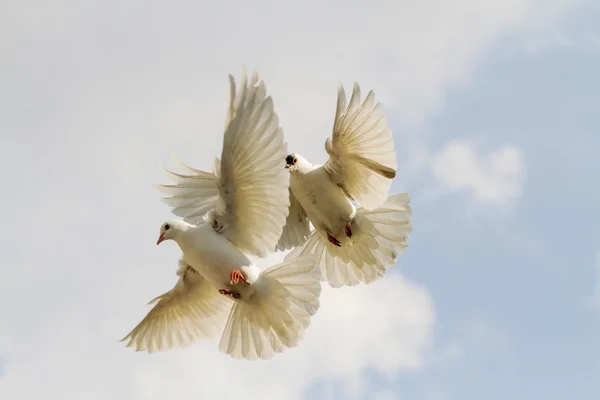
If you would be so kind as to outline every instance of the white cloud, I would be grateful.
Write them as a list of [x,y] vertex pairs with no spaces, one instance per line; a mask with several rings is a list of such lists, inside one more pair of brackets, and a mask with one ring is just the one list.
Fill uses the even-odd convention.
[[[425,289],[406,282],[399,274],[391,274],[389,278],[364,287],[324,291],[322,307],[301,345],[268,362],[238,362],[216,351],[216,342],[202,343],[187,349],[152,355],[133,352],[115,341],[142,316],[142,296],[127,296],[128,305],[122,299],[109,296],[135,284],[135,277],[122,285],[116,284],[103,300],[103,308],[89,303],[87,298],[76,296],[79,303],[54,315],[54,320],[4,349],[8,359],[4,376],[0,382],[1,398],[37,398],[54,394],[58,398],[83,398],[156,399],[173,398],[188,399],[244,396],[248,394],[264,399],[299,399],[305,386],[314,379],[339,378],[351,386],[363,368],[368,367],[383,373],[401,370],[416,370],[422,365],[421,353],[429,344],[433,318],[431,301]],[[29,383],[35,377],[35,386]]]
[[445,190],[451,192],[468,192],[481,202],[497,206],[505,206],[510,205],[521,196],[525,175],[525,167],[521,150],[515,146],[507,145],[482,155],[475,141],[455,140],[444,146],[429,162],[436,182]]
[[[219,155],[227,94],[226,72],[238,73],[241,64],[258,69],[273,97],[291,148],[316,161],[325,159],[323,144],[332,124],[337,82],[359,81],[365,92],[373,88],[389,116],[397,113],[404,123],[419,123],[441,108],[446,88],[465,83],[492,43],[508,34],[525,35],[534,24],[543,33],[576,3],[567,0],[555,1],[550,9],[540,0],[479,1],[378,1],[354,3],[340,0],[327,2],[222,1],[209,3],[182,1],[160,4],[151,2],[13,2],[3,10],[0,39],[3,55],[0,102],[4,111],[0,129],[5,156],[0,159],[3,183],[12,190],[3,197],[4,225],[12,228],[0,230],[0,258],[0,353],[6,362],[0,382],[0,398],[91,399],[189,399],[244,396],[249,399],[296,399],[313,380],[341,380],[362,390],[366,367],[391,376],[403,370],[417,371],[424,367],[423,355],[430,342],[434,321],[433,305],[427,290],[392,271],[382,280],[369,286],[324,291],[321,308],[301,345],[266,363],[236,362],[217,352],[215,343],[204,343],[182,351],[150,355],[132,352],[116,342],[148,311],[142,304],[173,284],[178,252],[174,247],[155,248],[154,244],[161,220],[172,217],[150,184],[164,181],[156,166],[169,160],[169,151],[198,168],[210,168],[212,157]],[[507,153],[484,165],[504,177]],[[398,132],[399,145],[412,139]]]

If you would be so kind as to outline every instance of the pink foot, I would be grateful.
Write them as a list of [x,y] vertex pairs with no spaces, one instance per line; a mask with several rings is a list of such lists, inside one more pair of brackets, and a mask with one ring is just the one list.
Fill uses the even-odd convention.
[[352,238],[352,235],[351,222],[348,222],[345,227],[345,231],[346,235],[348,238]]
[[220,289],[219,292],[220,294],[225,295],[231,297],[235,299],[239,299],[241,296],[239,293],[233,292],[226,289]]
[[235,270],[231,272],[230,279],[232,284],[236,284],[240,281],[245,282],[243,283],[248,283],[240,270]]
[[329,241],[329,242],[338,247],[341,247],[341,243],[334,237],[328,232],[327,233],[327,237]]

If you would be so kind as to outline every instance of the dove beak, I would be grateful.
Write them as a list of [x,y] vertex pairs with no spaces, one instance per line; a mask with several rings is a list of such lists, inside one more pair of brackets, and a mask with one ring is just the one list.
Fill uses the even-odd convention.
[[156,244],[159,245],[163,240],[164,242],[164,233],[161,233],[159,237]]
[[290,164],[286,164],[285,168],[288,169],[293,165]]

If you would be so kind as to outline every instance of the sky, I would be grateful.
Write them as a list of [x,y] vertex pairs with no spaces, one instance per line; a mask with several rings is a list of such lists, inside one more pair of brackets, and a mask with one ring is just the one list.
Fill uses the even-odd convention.
[[[564,0],[408,1],[220,1],[104,1],[7,1],[0,6],[0,174],[5,187],[0,205],[4,229],[0,230],[0,399],[202,399],[206,398],[411,400],[600,399],[600,226],[600,170],[596,155],[600,142],[600,27],[600,4],[593,1]],[[324,141],[331,133],[338,82],[349,91],[356,80],[365,93],[373,89],[394,133],[399,167],[390,193],[409,192],[413,209],[413,231],[406,251],[382,279],[369,285],[338,289],[323,288],[320,308],[300,345],[268,361],[236,361],[217,351],[217,340],[161,354],[136,353],[118,342],[149,310],[145,303],[174,285],[179,251],[174,243],[155,246],[161,223],[173,216],[151,184],[168,182],[158,166],[174,167],[169,153],[197,168],[210,170],[213,156],[220,156],[230,73],[239,77],[243,66],[257,70],[273,100],[290,149],[315,162],[325,162]],[[263,268],[279,262],[286,253],[275,253],[256,263]]]

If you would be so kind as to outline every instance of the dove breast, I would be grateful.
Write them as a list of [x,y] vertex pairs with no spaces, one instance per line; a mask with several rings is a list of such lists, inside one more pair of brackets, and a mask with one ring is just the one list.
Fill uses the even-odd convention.
[[320,231],[326,230],[336,237],[343,234],[345,224],[353,218],[356,213],[356,209],[342,190],[330,179],[326,170],[321,166],[305,174],[299,173],[294,173],[290,174],[290,186],[295,196],[304,209],[308,217],[315,228]]
[[[203,277],[218,289],[233,289],[230,280],[231,271],[240,270],[250,284],[254,283],[258,278],[260,271],[245,254],[236,247],[227,239],[214,231],[210,224],[202,224],[197,227],[189,230],[190,234],[181,238],[178,243],[183,253],[183,259]],[[243,296],[242,290],[253,290],[251,285],[236,285],[235,290]]]

